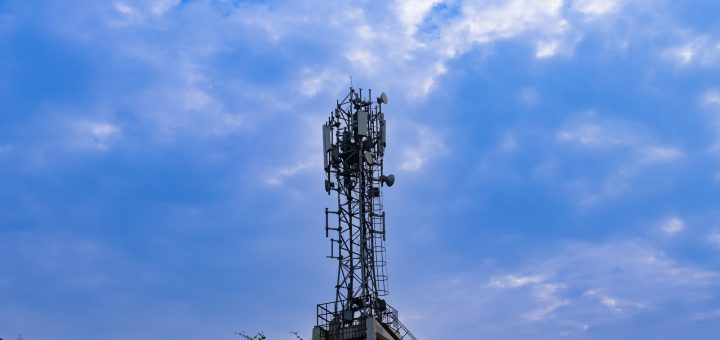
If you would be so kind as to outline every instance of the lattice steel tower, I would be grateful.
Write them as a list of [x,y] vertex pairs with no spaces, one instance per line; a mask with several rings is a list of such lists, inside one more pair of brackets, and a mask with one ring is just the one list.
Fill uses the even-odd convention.
[[416,339],[399,321],[397,310],[389,306],[383,298],[388,293],[385,246],[385,215],[382,202],[382,187],[394,185],[395,176],[384,174],[383,163],[386,144],[386,123],[382,107],[388,100],[384,92],[373,101],[371,91],[367,91],[364,98],[362,89],[356,90],[351,87],[348,94],[342,101],[338,100],[327,121],[322,125],[324,160],[324,168],[326,173],[325,188],[328,194],[337,193],[337,210],[325,210],[326,223],[325,227],[326,237],[331,237],[330,258],[338,260],[338,272],[334,301],[317,305],[317,324],[313,331],[313,340],[382,339]]

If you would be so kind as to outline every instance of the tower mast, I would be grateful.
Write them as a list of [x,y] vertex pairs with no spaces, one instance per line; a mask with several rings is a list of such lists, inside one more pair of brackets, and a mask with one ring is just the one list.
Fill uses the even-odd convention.
[[313,331],[313,340],[382,339],[416,339],[399,321],[397,310],[388,305],[383,298],[388,294],[385,245],[385,214],[382,201],[382,187],[392,186],[396,177],[392,175],[385,175],[383,165],[386,143],[386,122],[382,108],[387,102],[387,96],[383,93],[373,101],[370,89],[363,96],[363,90],[351,87],[344,99],[337,101],[336,106],[323,126],[324,169],[326,173],[325,189],[329,195],[337,194],[337,210],[325,209],[325,237],[331,237],[330,258],[338,260],[338,271],[335,289],[335,301],[317,305],[317,324]]

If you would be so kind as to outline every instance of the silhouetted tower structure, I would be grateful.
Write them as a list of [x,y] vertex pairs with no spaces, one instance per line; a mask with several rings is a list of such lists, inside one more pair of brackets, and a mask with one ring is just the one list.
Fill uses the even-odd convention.
[[313,340],[383,339],[416,339],[399,321],[397,310],[388,305],[383,298],[388,294],[385,244],[385,214],[382,201],[382,187],[391,187],[396,179],[392,174],[385,175],[383,166],[386,144],[386,121],[382,109],[388,100],[384,92],[373,101],[371,91],[356,90],[351,87],[346,97],[337,101],[336,106],[322,127],[324,159],[324,167],[326,174],[325,191],[337,194],[337,210],[325,209],[326,237],[331,237],[330,258],[338,260],[338,271],[334,301],[317,305],[317,324],[313,331]]

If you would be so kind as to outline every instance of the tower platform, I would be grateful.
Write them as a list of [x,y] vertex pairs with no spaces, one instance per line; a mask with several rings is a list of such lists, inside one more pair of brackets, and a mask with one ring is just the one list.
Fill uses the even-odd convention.
[[389,327],[385,326],[375,318],[366,318],[364,324],[360,323],[356,325],[335,330],[326,330],[319,326],[314,326],[313,331],[312,340],[397,340],[401,339],[401,335]]

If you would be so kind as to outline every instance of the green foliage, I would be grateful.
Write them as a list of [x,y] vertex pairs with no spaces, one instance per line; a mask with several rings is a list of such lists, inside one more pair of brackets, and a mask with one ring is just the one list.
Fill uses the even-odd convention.
[[[19,340],[23,340],[23,337],[21,333],[16,339]],[[0,335],[0,340],[4,340],[5,339],[1,336]]]
[[[246,340],[267,340],[267,339],[263,332],[259,332],[255,335],[253,336],[249,335],[243,331],[239,331],[234,333],[242,337]],[[302,340],[304,339],[298,334],[299,333],[292,331],[294,332],[289,332],[294,335],[295,335],[297,339]],[[2,340],[1,337],[0,340]]]
[[244,332],[245,331],[241,331],[239,332],[235,332],[235,334],[242,336],[244,339],[249,340],[265,340],[267,339],[263,332],[258,332],[255,336],[251,336]]

